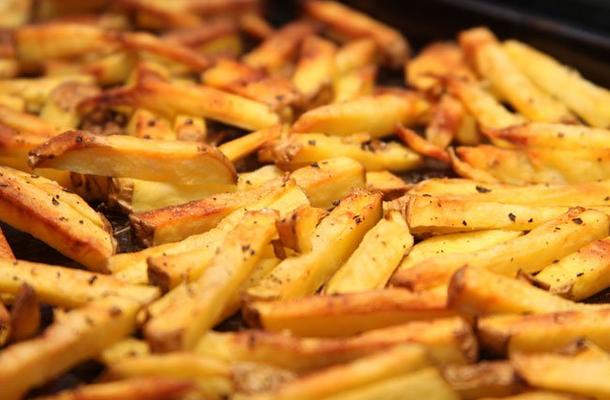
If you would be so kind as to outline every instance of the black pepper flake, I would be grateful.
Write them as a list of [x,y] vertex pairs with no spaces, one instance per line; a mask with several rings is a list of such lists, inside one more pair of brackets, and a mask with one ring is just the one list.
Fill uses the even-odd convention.
[[89,285],[93,285],[94,283],[98,278],[98,276],[97,275],[93,275],[92,277],[88,279],[88,283]]
[[84,221],[83,220],[79,220],[80,225],[81,224],[84,224]]
[[491,189],[481,186],[477,185],[475,188],[477,192],[482,193],[487,193],[491,192]]
[[312,146],[315,146],[316,145],[316,141],[314,140],[308,140],[308,141],[307,143]]
[[60,203],[56,200],[58,199],[52,198],[52,203],[54,206],[58,206],[59,204]]
[[463,219],[462,224],[463,226],[467,226],[467,222],[464,220]]
[[516,220],[516,215],[512,213],[510,213],[509,212],[508,217],[512,222],[515,222]]
[[363,221],[362,216],[358,215],[357,215],[353,217],[353,220],[357,223],[355,224],[359,224]]
[[83,137],[81,136],[76,136],[75,140],[77,144],[78,143],[82,143],[83,141]]
[[604,201],[610,201],[610,196],[606,196],[604,199]]
[[122,310],[119,308],[115,306],[112,306],[109,311],[109,315],[112,317],[117,317],[121,315],[122,314]]
[[314,162],[310,164],[311,167],[316,168],[320,168],[319,164],[316,162]]
[[584,275],[584,272],[580,272],[576,274],[576,277],[580,277]]
[[250,250],[250,245],[243,245],[241,246],[242,252],[248,252],[246,251]]
[[528,221],[528,223],[532,223],[533,222],[533,218],[529,218]]
[[583,220],[580,218],[575,218],[571,220],[573,221],[571,222],[573,222],[578,225],[579,225],[583,223]]

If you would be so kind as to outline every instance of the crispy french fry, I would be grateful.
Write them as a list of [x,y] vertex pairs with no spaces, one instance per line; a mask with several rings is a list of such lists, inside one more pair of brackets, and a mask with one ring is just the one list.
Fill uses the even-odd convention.
[[97,357],[99,361],[107,365],[113,365],[129,358],[146,356],[150,354],[150,347],[146,341],[129,337],[116,343],[103,350]]
[[75,82],[66,82],[56,87],[50,94],[49,98],[40,111],[40,118],[48,122],[59,131],[70,129],[75,129],[81,121],[81,117],[78,112],[78,106],[85,99],[99,94],[100,90],[97,86],[91,83]]
[[539,271],[554,261],[575,251],[589,243],[607,236],[608,224],[608,217],[599,211],[574,208],[566,213],[535,228],[527,234],[508,240],[493,247],[476,251],[470,253],[454,254],[449,257],[439,256],[425,260],[408,269],[400,269],[392,278],[391,283],[395,285],[404,285],[415,290],[421,290],[447,283],[451,275],[458,269],[464,265],[484,268],[509,277],[515,277],[520,270],[527,273],[533,273]]
[[470,266],[466,266],[459,269],[453,276],[449,285],[447,305],[466,315],[477,315],[521,313],[542,313],[551,311],[584,310],[595,306],[576,303],[549,293],[520,280],[510,278],[490,272],[484,269]]
[[315,293],[324,284],[349,256],[355,249],[368,230],[381,219],[381,195],[369,193],[365,191],[355,191],[341,201],[341,202],[327,217],[322,220],[314,232],[310,251],[297,257],[287,258],[275,268],[269,276],[247,291],[247,295],[252,299],[287,299],[296,298]]
[[420,136],[414,131],[405,127],[401,124],[397,124],[396,128],[396,132],[399,138],[410,148],[419,154],[432,158],[433,158],[445,163],[450,163],[451,161],[449,154],[444,149],[439,147]]
[[111,276],[70,268],[20,261],[15,261],[0,259],[0,292],[17,294],[21,286],[24,282],[33,288],[41,302],[62,307],[76,307],[81,306],[93,300],[109,295],[118,296],[132,299],[145,304],[158,297],[159,293],[158,289],[152,287],[126,284]]
[[586,345],[586,347],[576,350],[576,354],[542,353],[531,353],[527,354],[517,353],[511,354],[510,359],[515,368],[528,384],[542,389],[563,391],[601,399],[610,397],[610,385],[606,378],[610,372],[610,356],[605,352],[591,345]]
[[480,182],[485,183],[496,183],[500,181],[491,173],[483,169],[477,168],[472,166],[468,163],[461,160],[456,154],[454,148],[449,148],[448,150],[451,160],[451,166],[458,176]]
[[534,183],[576,183],[607,179],[610,175],[610,149],[575,148],[569,149],[530,148],[519,150],[503,149],[487,145],[482,145],[474,147],[457,147],[457,154],[467,165],[486,172],[501,182],[517,184]]
[[476,364],[468,365],[447,366],[441,371],[444,378],[455,391],[465,400],[486,398],[490,396],[500,396],[502,397],[521,392],[525,389],[523,382],[508,361],[485,361]]
[[417,321],[391,327],[369,331],[360,335],[344,338],[299,338],[283,333],[273,333],[261,331],[250,331],[223,333],[210,333],[202,338],[196,349],[197,353],[231,361],[258,361],[300,372],[304,372],[323,367],[348,362],[383,349],[407,343],[419,343],[426,347],[433,361],[442,365],[471,363],[477,358],[477,345],[470,326],[459,317],[424,321]]
[[312,163],[316,163],[334,157],[348,157],[362,164],[367,170],[374,171],[390,170],[395,171],[401,171],[413,169],[420,165],[422,161],[421,157],[407,148],[396,142],[383,143],[379,142],[359,142],[349,137],[328,136],[323,134],[313,133],[291,134],[275,142],[271,142],[259,152],[259,158],[263,161],[273,161],[283,169],[294,169]]
[[79,196],[66,192],[56,183],[45,178],[27,174],[2,166],[0,177],[0,191],[2,195],[0,203],[0,219],[14,227],[31,234],[73,259],[92,269],[103,271],[106,260],[114,253],[116,244],[111,234],[108,222],[87,205]]
[[326,284],[323,291],[327,294],[350,293],[383,288],[403,257],[409,250],[413,244],[413,240],[406,222],[402,215],[396,211],[391,211],[365,234],[360,244],[345,263],[338,269]]
[[560,349],[580,338],[584,338],[606,350],[610,349],[607,332],[610,328],[607,318],[610,313],[610,309],[596,309],[550,312],[528,315],[496,315],[480,318],[477,323],[477,333],[481,347],[496,355],[506,355],[509,351],[530,352],[553,351]]
[[[550,94],[558,98],[588,123],[594,127],[605,128],[610,128],[610,92],[606,89],[600,87],[583,78],[578,72],[561,64],[549,56],[521,42],[514,40],[508,40],[503,45],[503,49],[515,64],[537,85]],[[561,85],[556,84],[561,81]]]
[[296,209],[291,213],[280,220],[276,225],[280,241],[283,246],[291,249],[299,253],[305,253],[310,251],[312,246],[312,239],[313,233],[320,220],[326,216],[326,210],[305,205]]
[[248,303],[244,309],[244,318],[252,326],[278,332],[286,330],[297,336],[312,337],[335,337],[348,336],[371,330],[417,320],[429,320],[452,316],[454,312],[446,308],[446,297],[435,292],[415,293],[400,289],[385,289],[365,292],[330,296],[312,296],[286,301]]
[[241,29],[250,35],[260,39],[265,39],[274,33],[275,29],[260,15],[254,12],[252,13],[247,13],[240,17],[239,21],[239,25]]
[[94,356],[106,347],[121,339],[132,331],[135,324],[135,316],[140,304],[134,300],[113,296],[108,296],[69,313],[62,321],[52,325],[45,331],[44,335],[31,340],[19,343],[0,353],[0,382],[4,398],[8,400],[20,398],[28,389],[41,384],[53,377],[57,376],[79,362]]
[[11,309],[11,324],[10,335],[11,341],[19,341],[31,338],[39,332],[41,321],[40,305],[36,293],[32,287],[24,282],[16,294]]
[[524,393],[512,396],[492,397],[486,397],[480,400],[586,400],[586,397],[563,393],[547,391],[529,391]]
[[310,16],[326,25],[335,34],[341,37],[351,39],[366,37],[374,40],[377,45],[378,49],[383,55],[386,63],[395,68],[400,68],[407,61],[410,52],[409,45],[405,38],[399,32],[388,26],[360,12],[334,1],[312,1],[305,4],[305,10]]
[[201,336],[215,325],[233,294],[247,278],[259,259],[263,249],[271,240],[275,232],[276,213],[265,211],[250,211],[245,214],[243,219],[232,232],[228,233],[220,247],[220,252],[212,259],[199,278],[191,283],[180,286],[174,290],[180,291],[182,295],[173,295],[173,302],[147,322],[145,326],[145,335],[153,348],[166,351],[182,348],[186,349],[194,347]]
[[5,236],[1,229],[0,230],[0,257],[1,259],[5,259],[14,260],[15,258],[11,248],[8,242],[7,241]]
[[25,133],[47,138],[53,136],[57,133],[55,128],[48,122],[34,115],[28,113],[17,111],[1,104],[0,109],[0,123],[18,132]]
[[373,89],[377,73],[377,69],[375,66],[369,65],[356,70],[350,71],[342,75],[336,77],[333,83],[333,102],[338,103],[351,101],[363,96],[369,96],[373,93]]
[[460,33],[459,38],[460,44],[475,66],[480,75],[489,81],[494,89],[521,113],[530,120],[546,122],[567,122],[574,121],[574,117],[569,111],[566,106],[545,93],[532,83],[515,65],[491,31],[485,28],[476,28]]
[[[449,94],[445,94],[433,108],[430,122],[426,129],[425,134],[426,139],[431,143],[441,148],[445,148],[456,138],[463,143],[464,135],[460,132],[467,129],[468,120],[472,118],[466,111],[461,102]],[[463,144],[477,144],[478,140],[473,142]]]
[[176,140],[177,136],[175,131],[171,127],[168,120],[161,118],[146,110],[142,109],[137,109],[132,115],[126,129],[127,134],[140,138],[160,140]]
[[188,393],[192,389],[193,385],[189,380],[172,379],[163,377],[147,378],[138,378],[140,377],[113,382],[97,383],[80,386],[74,389],[69,389],[50,396],[40,397],[39,400],[111,400],[115,399],[128,400],[136,400],[144,398],[151,400],[162,400],[170,398],[175,398]]
[[284,172],[274,165],[265,165],[255,170],[238,174],[237,190],[243,191],[259,187],[265,183],[283,176]]
[[452,254],[473,252],[486,249],[522,235],[523,232],[507,230],[484,230],[478,231],[448,234],[429,238],[419,242],[412,247],[408,254],[402,261],[399,266],[398,270],[405,270],[410,268],[425,260],[441,255],[448,256]]
[[332,42],[314,35],[312,35],[303,40],[301,51],[301,56],[295,68],[295,71],[292,77],[292,82],[294,86],[303,97],[306,102],[313,100],[322,91],[331,84],[332,77],[334,74],[336,47]]
[[11,333],[10,328],[11,330],[11,317],[9,312],[6,307],[2,301],[0,301],[0,348],[2,348],[8,341],[10,337]]
[[214,183],[227,184],[234,183],[236,179],[235,169],[225,156],[214,147],[199,143],[157,141],[118,135],[104,136],[78,131],[71,131],[55,137],[30,152],[30,166],[35,167],[50,167],[69,170],[75,172],[104,176],[125,177],[157,181],[166,181],[185,184],[199,184]]
[[539,123],[534,122],[526,124],[495,130],[483,130],[484,134],[492,140],[494,144],[501,147],[516,148],[552,148],[567,149],[580,148],[603,149],[610,148],[610,130],[592,128],[574,125]]
[[173,130],[175,131],[178,139],[180,140],[197,142],[204,141],[207,136],[207,127],[205,119],[200,117],[184,115],[177,115],[174,120]]
[[264,130],[256,131],[220,145],[218,148],[231,162],[235,162],[240,159],[258,150],[262,146],[269,141],[279,138],[283,130],[282,126],[278,125]]
[[338,49],[335,59],[335,72],[339,75],[345,74],[351,71],[363,68],[368,65],[375,64],[377,60],[378,51],[374,40],[367,38],[360,38],[347,43]]
[[284,399],[303,400],[315,398],[324,399],[349,391],[361,389],[382,380],[395,378],[422,369],[431,365],[425,350],[422,346],[414,345],[404,345],[359,359],[346,364],[331,367],[316,372],[281,386],[271,393],[263,393],[253,397],[258,400],[269,399],[279,400]]
[[425,100],[411,92],[402,95],[386,94],[374,96],[366,96],[351,101],[326,105],[308,111],[299,117],[292,127],[295,132],[319,132],[334,135],[345,136],[365,132],[374,137],[386,136],[393,133],[395,125],[399,123],[411,125],[421,117],[427,110],[429,106]]
[[396,197],[405,193],[411,186],[398,176],[395,175],[388,171],[370,171],[366,173],[366,189],[373,191],[381,191],[385,196]]

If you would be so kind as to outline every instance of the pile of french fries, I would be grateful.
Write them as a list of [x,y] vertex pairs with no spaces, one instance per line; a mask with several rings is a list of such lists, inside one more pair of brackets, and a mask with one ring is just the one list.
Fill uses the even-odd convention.
[[[64,266],[32,262],[0,234],[0,399],[39,398],[61,400],[159,399],[344,400],[389,399],[482,399],[557,400],[610,398],[610,305],[587,301],[610,286],[610,92],[533,47],[515,40],[500,41],[487,27],[460,32],[456,42],[433,43],[412,57],[407,40],[396,30],[336,1],[304,1],[299,18],[282,26],[270,25],[258,0],[41,0],[8,0],[0,19],[0,191],[0,221],[75,262]],[[121,246],[118,231],[98,209],[121,213],[138,248]],[[101,367],[85,378],[67,383],[64,377],[92,360]],[[403,179],[410,172],[424,169],[459,178]],[[404,86],[383,86],[384,76],[404,72]]]

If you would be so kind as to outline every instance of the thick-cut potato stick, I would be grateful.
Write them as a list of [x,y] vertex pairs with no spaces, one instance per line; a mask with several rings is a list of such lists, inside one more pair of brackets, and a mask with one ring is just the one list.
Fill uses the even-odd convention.
[[295,68],[295,71],[292,77],[292,82],[294,86],[303,97],[305,101],[309,101],[317,96],[322,90],[330,85],[334,74],[336,47],[332,42],[314,35],[304,38],[302,45],[300,58]]
[[272,34],[259,46],[244,56],[243,61],[248,65],[252,67],[265,69],[271,72],[277,71],[286,66],[297,52],[298,47],[304,38],[314,33],[317,29],[315,25],[308,21],[298,21],[286,25]]
[[220,360],[209,358],[186,352],[176,352],[162,355],[153,354],[123,359],[119,362],[108,365],[108,375],[119,378],[156,377],[191,380],[196,382],[197,391],[200,395],[216,399],[231,395],[233,391],[232,372],[229,364]]
[[296,298],[315,293],[338,269],[356,248],[368,230],[378,222],[381,217],[381,195],[377,193],[369,193],[365,191],[355,191],[341,201],[341,202],[327,217],[322,220],[314,232],[312,240],[311,251],[297,257],[287,258],[275,268],[269,276],[247,291],[247,295],[252,299],[278,300]]
[[431,143],[443,149],[447,147],[456,137],[459,139],[460,131],[465,129],[468,118],[472,118],[466,111],[462,103],[449,94],[445,94],[433,108],[430,122],[426,129],[425,134],[426,139]]
[[483,130],[484,134],[490,138],[496,146],[512,148],[555,148],[566,149],[581,148],[604,149],[610,148],[610,130],[606,129],[598,129],[575,125],[559,124],[553,124],[532,122],[531,123],[495,130]]
[[592,346],[578,349],[576,354],[544,353],[518,353],[511,354],[510,359],[515,368],[529,385],[549,390],[555,390],[578,394],[585,396],[591,396],[597,399],[604,399],[610,397],[610,383],[607,378],[610,373],[610,355],[598,348]]
[[72,82],[93,83],[92,77],[87,75],[70,75],[68,76],[34,78],[22,78],[7,80],[0,80],[0,93],[7,95],[13,95],[24,99],[26,103],[26,109],[29,111],[39,111],[47,100],[55,88],[68,82]]
[[71,389],[65,390],[53,395],[37,398],[40,400],[136,400],[142,399],[155,400],[161,400],[177,398],[190,392],[193,387],[193,383],[188,380],[174,379],[162,377],[146,378],[137,377],[120,381],[88,384]]
[[294,210],[293,212],[279,220],[276,225],[279,238],[283,246],[300,253],[305,253],[311,250],[313,232],[318,224],[326,215],[326,211],[320,208],[312,207],[308,205],[304,205]]
[[373,93],[373,89],[377,73],[377,67],[370,65],[372,66],[366,66],[356,70],[347,72],[343,75],[336,77],[333,83],[333,102],[338,103],[350,101],[363,96],[369,96]]
[[415,290],[421,290],[447,283],[451,275],[458,269],[464,265],[485,268],[497,273],[511,277],[515,277],[520,270],[529,273],[537,272],[549,265],[554,261],[575,251],[593,241],[607,237],[608,233],[608,219],[607,215],[595,210],[586,211],[581,208],[575,208],[566,213],[535,228],[527,234],[508,240],[493,247],[473,252],[460,254],[454,254],[449,257],[439,256],[425,260],[412,268],[399,270],[393,277],[391,281],[394,285],[404,285]]
[[361,242],[347,261],[343,264],[326,284],[323,290],[325,294],[351,293],[383,288],[403,257],[413,245],[413,238],[403,217],[398,211],[391,211],[366,233]]
[[2,348],[8,341],[10,337],[11,331],[10,333],[11,325],[11,317],[9,312],[6,307],[2,301],[0,301],[0,348]]
[[196,349],[198,353],[230,361],[249,361],[262,362],[300,372],[304,372],[323,367],[348,362],[383,349],[407,343],[418,343],[426,347],[433,361],[442,365],[471,363],[476,359],[478,351],[476,341],[470,326],[460,317],[423,321],[416,321],[391,327],[369,331],[362,334],[345,338],[301,338],[282,333],[274,333],[262,331],[249,331],[225,333],[210,333],[202,338]]
[[348,157],[362,164],[367,170],[374,171],[390,170],[395,171],[401,171],[413,169],[421,164],[422,158],[416,153],[396,142],[383,143],[375,142],[359,142],[349,137],[330,136],[317,133],[303,133],[290,135],[275,142],[271,142],[259,152],[259,158],[263,161],[273,161],[283,169],[292,169],[334,157]]
[[349,42],[338,49],[335,59],[335,73],[338,75],[342,75],[354,70],[360,69],[368,65],[376,64],[378,52],[376,44],[372,39],[366,38],[361,38]]
[[476,78],[474,73],[467,64],[462,51],[456,44],[449,42],[438,42],[426,47],[405,66],[405,78],[407,85],[423,91],[436,93],[442,89],[443,80],[450,76],[466,80],[474,81]]
[[119,135],[105,136],[79,131],[71,131],[55,137],[30,152],[30,163],[32,167],[49,167],[69,170],[75,172],[103,176],[126,177],[156,181],[165,181],[184,184],[201,184],[214,183],[227,184],[234,183],[236,179],[235,169],[222,153],[212,146],[200,143],[158,141]]
[[552,294],[535,287],[524,281],[510,278],[490,272],[482,268],[466,266],[459,269],[453,276],[449,285],[447,305],[463,314],[478,316],[493,314],[528,313],[541,313],[557,311],[584,310],[597,306],[576,303]]
[[451,160],[449,154],[442,148],[428,141],[419,135],[414,131],[405,127],[401,124],[397,124],[396,129],[397,136],[410,148],[419,154],[432,158],[433,158],[448,164]]
[[284,178],[268,182],[261,187],[242,192],[221,193],[187,203],[130,215],[130,219],[136,235],[142,242],[148,245],[155,245],[182,240],[192,235],[206,232],[213,228],[226,216],[239,209],[283,192],[283,186],[287,184]]
[[251,171],[238,174],[237,190],[243,191],[256,188],[261,186],[265,183],[274,179],[278,179],[285,173],[274,165],[266,165]]
[[147,322],[145,328],[145,336],[153,348],[165,351],[182,348],[187,349],[194,347],[201,336],[215,325],[233,294],[247,278],[259,259],[263,249],[269,243],[276,232],[275,225],[277,213],[265,211],[250,211],[245,214],[243,219],[233,230],[226,235],[219,252],[196,280],[173,290],[181,291],[182,295],[173,295],[173,302]]
[[561,64],[549,56],[521,42],[514,40],[508,40],[503,45],[503,49],[510,57],[513,62],[537,85],[560,100],[592,126],[602,128],[610,128],[610,91],[596,85],[585,79],[576,71]]
[[220,145],[218,148],[231,162],[235,162],[244,157],[256,151],[267,142],[279,138],[283,129],[280,125],[263,130],[256,131]]
[[558,350],[580,338],[584,338],[594,343],[607,351],[610,350],[610,343],[609,338],[610,326],[609,321],[610,309],[550,312],[530,315],[499,315],[480,318],[477,323],[477,332],[480,344],[485,349],[496,355],[506,355],[508,351],[538,352]]
[[106,56],[84,63],[77,73],[81,73],[93,76],[98,83],[105,86],[119,85],[127,80],[132,70],[135,66],[137,61],[137,56],[131,52],[117,51]]
[[11,248],[10,247],[9,243],[8,243],[4,234],[0,228],[0,259],[3,259],[14,260],[15,258]]
[[427,102],[423,98],[409,92],[405,94],[398,95],[390,94],[385,94],[374,96],[367,96],[346,102],[320,106],[305,113],[294,123],[293,128],[294,132],[319,132],[332,135],[345,136],[358,133],[367,133],[374,137],[386,136],[394,132],[395,125],[399,123],[410,125],[417,121],[428,108]]
[[21,98],[14,95],[0,94],[0,105],[9,109],[19,112],[23,112],[25,109],[25,101]]
[[495,128],[499,129],[519,124],[524,123],[525,119],[519,115],[514,114],[509,111],[501,104],[491,94],[486,91],[476,82],[468,81],[452,78],[448,79],[448,86],[450,93],[460,100],[466,108],[476,119],[480,126],[487,128]]
[[610,286],[608,269],[610,268],[610,238],[595,241],[543,269],[536,277],[536,281],[551,292],[576,301],[585,299],[601,291]]
[[574,118],[565,105],[556,100],[541,90],[528,79],[513,62],[491,31],[485,28],[475,28],[459,34],[460,43],[466,54],[470,57],[478,72],[481,76],[488,80],[495,90],[521,113],[530,120],[546,122],[567,122],[574,121]]
[[321,399],[348,391],[364,388],[381,380],[391,379],[432,365],[423,346],[413,345],[403,345],[362,358],[346,364],[329,367],[283,385],[271,393],[264,393],[254,396],[253,399],[260,400],[280,400],[285,399],[298,400]]
[[137,339],[130,337],[118,342],[103,350],[96,358],[99,361],[107,365],[114,365],[125,360],[130,358],[146,356],[150,354],[150,347],[148,343],[141,339]]
[[66,82],[55,88],[51,93],[47,101],[40,111],[40,118],[48,122],[60,132],[69,129],[75,129],[81,123],[81,117],[78,112],[78,106],[85,99],[99,94],[100,90],[97,86],[91,83],[73,82]]
[[386,62],[391,66],[395,68],[400,68],[407,61],[410,52],[409,45],[405,38],[396,30],[360,12],[334,1],[312,1],[305,4],[305,10],[310,16],[326,25],[335,34],[343,38],[354,39],[365,37],[374,40],[377,45],[378,49],[383,55]]
[[468,163],[461,160],[456,154],[454,148],[449,148],[448,150],[451,160],[451,165],[455,173],[459,176],[483,183],[495,183],[500,182],[494,175],[487,171],[483,169],[477,168],[472,166]]
[[388,171],[370,171],[366,173],[366,189],[373,191],[381,191],[386,196],[394,197],[399,196],[408,190],[411,186],[398,176],[395,175]]
[[239,22],[239,28],[248,34],[255,37],[259,39],[266,39],[274,33],[275,29],[260,15],[254,12],[252,13],[247,13],[240,17]]
[[440,234],[464,231],[471,231],[493,229],[502,229],[523,231],[532,229],[567,212],[570,207],[552,206],[536,206],[489,202],[459,198],[443,197],[410,196],[406,210],[406,219],[413,234]]
[[26,232],[43,241],[69,257],[92,269],[103,271],[106,260],[114,253],[116,244],[111,234],[109,225],[103,217],[95,213],[82,199],[71,193],[66,193],[56,183],[45,178],[27,174],[2,166],[0,170],[0,219],[18,229]]
[[545,391],[529,391],[524,393],[512,396],[493,397],[485,397],[480,400],[586,400],[590,397],[584,397],[576,395],[557,392]]
[[186,185],[174,184],[167,182],[159,182],[128,178],[116,178],[112,179],[108,196],[109,201],[118,205],[123,209],[130,213],[134,212],[137,213],[185,203],[211,196],[215,194],[231,192],[236,190],[236,185],[215,184],[193,185]]
[[158,289],[152,287],[126,284],[111,276],[70,268],[35,263],[24,261],[15,261],[0,259],[0,292],[16,294],[24,282],[33,288],[41,302],[62,307],[76,307],[84,305],[88,302],[108,295],[119,296],[136,300],[145,304],[156,298],[159,294]]
[[356,400],[379,399],[392,399],[415,400],[421,399],[440,400],[456,400],[460,398],[452,389],[435,368],[427,368],[419,371],[404,375],[375,382],[367,386],[333,396],[324,398],[324,400]]
[[19,343],[0,353],[0,384],[3,396],[6,400],[19,399],[29,389],[45,382],[49,379],[59,375],[78,363],[96,355],[106,347],[118,341],[130,333],[135,325],[135,316],[141,304],[133,300],[114,296],[109,296],[88,304],[67,314],[65,318],[47,328],[43,335],[28,341]]
[[477,181],[462,179],[430,179],[420,182],[411,189],[409,193],[427,196],[444,197],[442,196],[465,198],[474,200],[514,204],[549,206],[580,206],[589,207],[610,205],[610,198],[607,194],[610,190],[610,180],[564,185],[551,185],[547,184],[533,185],[514,185],[494,183],[490,184],[483,184]]
[[287,301],[265,302],[256,302],[245,305],[244,316],[249,325],[262,328],[268,331],[288,331],[297,336],[312,337],[337,337],[354,335],[359,333],[416,320],[429,320],[452,316],[454,312],[446,308],[446,296],[433,292],[415,293],[400,289],[385,289],[365,292],[330,296],[313,296]]
[[573,148],[569,149],[531,148],[520,150],[503,149],[487,145],[482,145],[474,147],[457,147],[457,156],[470,166],[484,171],[504,183],[522,184],[529,183],[577,183],[608,179],[610,175],[610,149]]
[[505,361],[485,361],[476,364],[468,365],[447,366],[442,371],[443,377],[449,384],[460,396],[460,398],[467,400],[475,400],[490,396],[505,396],[520,392],[525,389],[523,382],[509,362]]
[[449,234],[429,238],[414,245],[408,254],[402,261],[399,266],[398,270],[405,270],[410,268],[427,259],[442,255],[447,256],[457,253],[468,253],[486,249],[522,235],[523,232],[507,230],[483,230],[479,231]]
[[191,141],[197,142],[204,141],[207,135],[207,127],[205,119],[196,116],[182,115],[177,115],[174,120],[173,129],[176,133],[178,140]]
[[27,133],[43,137],[49,137],[53,136],[57,133],[55,128],[48,122],[34,115],[28,113],[17,111],[2,105],[0,108],[0,123],[20,133]]
[[25,282],[16,294],[11,309],[11,326],[10,335],[11,341],[19,341],[31,338],[39,332],[41,321],[40,305],[36,293],[32,287]]
[[137,109],[132,115],[130,120],[126,128],[126,134],[140,138],[160,140],[176,140],[177,136],[171,127],[168,120],[161,118],[146,110],[142,109]]

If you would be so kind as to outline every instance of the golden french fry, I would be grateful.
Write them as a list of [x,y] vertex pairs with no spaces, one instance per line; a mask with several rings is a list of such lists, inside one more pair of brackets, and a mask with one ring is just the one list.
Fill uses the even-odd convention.
[[176,140],[177,136],[175,131],[171,127],[168,120],[161,118],[146,110],[142,109],[137,109],[132,115],[130,120],[126,128],[126,134],[140,138],[160,140]]
[[375,41],[368,38],[360,38],[347,43],[338,49],[335,59],[335,71],[337,75],[342,75],[355,70],[360,69],[368,65],[376,64],[377,61],[378,51]]
[[40,305],[36,293],[32,287],[24,282],[16,294],[11,309],[11,322],[10,337],[11,341],[19,341],[31,338],[37,334],[40,328],[41,320]]
[[274,179],[278,179],[285,173],[274,165],[266,165],[251,171],[238,174],[237,190],[243,191],[256,188]]
[[432,158],[433,158],[445,163],[450,163],[451,161],[449,154],[443,149],[428,141],[412,130],[405,127],[401,124],[397,124],[396,129],[397,136],[410,148],[419,154]]
[[456,138],[462,142],[464,144],[478,144],[478,140],[466,143],[463,140],[465,136],[462,131],[468,130],[468,120],[472,118],[466,111],[462,103],[449,94],[444,94],[436,105],[432,109],[431,120],[425,131],[425,137],[431,143],[441,148],[445,148]]
[[338,103],[351,101],[363,96],[368,96],[372,94],[375,81],[377,74],[377,69],[375,66],[369,65],[356,70],[350,71],[336,77],[333,83],[333,102]]
[[233,140],[220,145],[218,148],[231,162],[235,162],[244,157],[253,153],[266,143],[272,140],[279,138],[283,130],[282,126],[278,125],[271,128],[250,133]]
[[177,115],[174,120],[173,129],[176,133],[178,140],[199,142],[205,140],[207,136],[207,127],[205,119],[200,117],[184,115]]
[[332,78],[334,74],[336,47],[332,42],[314,35],[312,35],[303,40],[301,51],[301,56],[295,68],[295,71],[292,77],[292,82],[294,86],[307,102],[312,100],[331,84]]
[[0,122],[1,124],[13,129],[17,132],[30,134],[46,138],[53,136],[57,133],[53,125],[43,119],[31,114],[14,110],[1,104],[0,109]]
[[279,239],[283,246],[291,249],[299,253],[305,253],[311,251],[313,233],[320,220],[326,216],[326,210],[305,205],[296,209],[288,215],[279,220],[276,225],[278,235]]
[[1,229],[0,230],[0,257],[1,259],[5,259],[14,260],[15,258],[11,248],[8,242],[7,241],[5,236]]
[[11,317],[9,312],[6,307],[2,301],[0,301],[0,348],[2,348],[8,341],[10,337],[11,333],[10,328],[11,330]]
[[267,331],[288,331],[297,336],[312,337],[337,337],[348,336],[371,330],[418,320],[431,320],[455,315],[453,311],[446,308],[446,296],[436,292],[413,293],[402,289],[385,289],[365,292],[327,296],[311,296],[287,301],[257,302],[247,304],[244,310],[244,317],[251,326],[263,328]]
[[373,191],[381,191],[385,196],[389,196],[391,198],[397,197],[405,193],[411,186],[398,176],[395,175],[388,171],[370,171],[366,173],[366,189]]
[[121,361],[136,357],[146,356],[150,354],[150,346],[143,340],[130,337],[120,341],[106,348],[97,356],[97,360],[107,365],[113,365]]
[[486,397],[480,400],[585,400],[588,398],[576,395],[557,392],[547,391],[535,391],[530,391],[520,394],[512,396],[493,397]]
[[606,129],[598,129],[575,125],[541,123],[534,122],[525,124],[496,130],[483,130],[484,134],[492,140],[494,144],[501,147],[516,148],[550,148],[567,149],[580,148],[603,149],[610,148],[610,130]]
[[466,365],[447,366],[442,371],[442,375],[449,385],[459,394],[461,399],[472,400],[484,398],[491,396],[500,396],[502,397],[521,392],[525,389],[523,382],[509,362],[505,361],[484,361],[476,364]]

